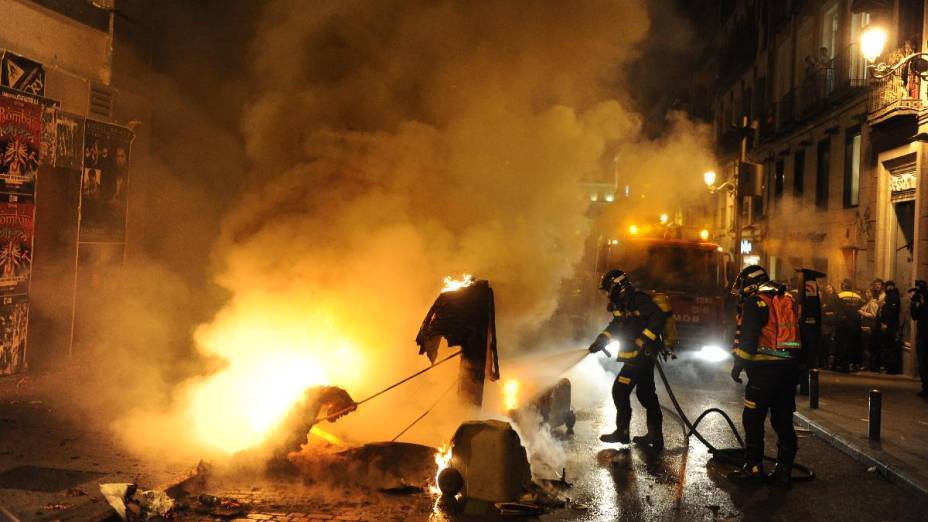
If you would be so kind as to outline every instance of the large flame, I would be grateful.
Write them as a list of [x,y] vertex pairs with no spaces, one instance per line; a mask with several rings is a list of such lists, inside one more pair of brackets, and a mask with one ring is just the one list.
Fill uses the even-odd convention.
[[231,453],[253,447],[263,442],[269,434],[285,417],[294,404],[302,399],[307,388],[314,385],[334,384],[350,390],[364,372],[364,361],[359,350],[350,339],[340,335],[336,324],[324,314],[301,311],[299,317],[291,316],[280,307],[258,306],[238,306],[198,335],[198,342],[204,351],[222,358],[227,366],[207,378],[193,382],[188,390],[187,413],[194,434],[205,446]]
[[451,276],[446,276],[443,281],[444,285],[441,291],[443,293],[459,290],[459,289],[470,286],[474,281],[473,275],[468,274],[464,274],[461,279],[456,279]]
[[503,387],[503,395],[505,412],[515,410],[518,406],[518,396],[520,387],[520,383],[518,380],[513,379],[506,381]]

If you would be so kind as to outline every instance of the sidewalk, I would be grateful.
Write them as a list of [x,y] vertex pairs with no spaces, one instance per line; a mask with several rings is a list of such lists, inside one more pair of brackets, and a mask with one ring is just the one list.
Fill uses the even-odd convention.
[[[796,421],[840,450],[877,471],[892,481],[922,495],[928,495],[928,400],[915,396],[921,388],[920,382],[909,377],[884,375],[867,372],[858,372],[850,374],[822,371],[820,375],[820,396],[818,409],[809,409],[808,396],[797,396]],[[882,410],[881,441],[873,442],[868,439],[869,392],[872,388],[882,391]]]
[[60,379],[68,376],[60,374],[26,374],[0,377],[0,520],[40,521],[45,520],[78,521],[104,520],[114,513],[100,494],[99,484],[109,482],[133,482],[153,486],[166,482],[185,471],[138,460],[128,455],[112,439],[107,425],[98,418],[77,418],[60,403]]

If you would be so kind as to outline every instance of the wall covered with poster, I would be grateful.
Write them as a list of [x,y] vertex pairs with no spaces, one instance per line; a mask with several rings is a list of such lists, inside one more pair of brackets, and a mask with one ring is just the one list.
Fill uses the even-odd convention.
[[81,184],[81,205],[80,242],[125,242],[129,176],[129,154],[133,133],[128,128],[88,119],[85,124],[83,168]]

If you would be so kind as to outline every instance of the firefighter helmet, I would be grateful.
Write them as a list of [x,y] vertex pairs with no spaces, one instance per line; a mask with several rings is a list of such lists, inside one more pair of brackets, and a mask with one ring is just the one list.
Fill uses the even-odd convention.
[[757,291],[761,285],[770,281],[769,276],[764,268],[758,265],[750,265],[742,270],[734,282],[732,289],[732,293],[738,295],[748,295]]
[[621,270],[613,269],[605,273],[601,279],[600,290],[608,292],[612,289],[614,285],[625,285],[629,284],[627,274]]

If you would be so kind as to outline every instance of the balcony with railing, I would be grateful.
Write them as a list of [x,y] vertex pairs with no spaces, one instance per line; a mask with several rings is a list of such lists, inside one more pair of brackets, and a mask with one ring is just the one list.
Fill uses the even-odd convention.
[[[870,125],[882,123],[897,117],[906,118],[917,117],[920,111],[928,107],[921,95],[920,76],[912,69],[912,65],[907,64],[900,67],[884,78],[871,80],[873,87],[870,93],[868,107]],[[889,64],[897,63],[905,57],[903,52],[897,51],[889,53]]]
[[797,125],[810,120],[857,96],[863,96],[868,86],[866,78],[866,65],[860,54],[857,44],[851,44],[832,59],[822,62],[810,61],[800,84],[789,91],[767,108],[766,115],[761,131],[761,140],[772,139]]

